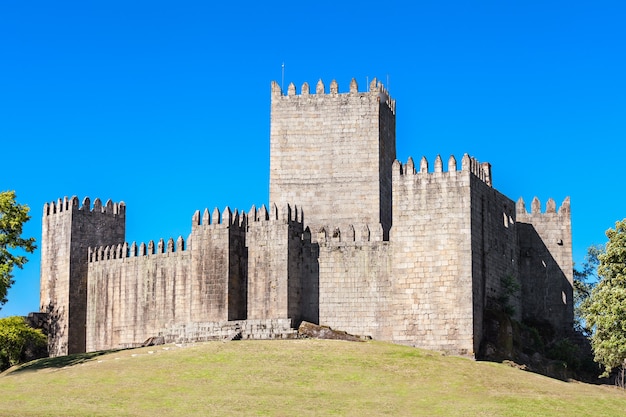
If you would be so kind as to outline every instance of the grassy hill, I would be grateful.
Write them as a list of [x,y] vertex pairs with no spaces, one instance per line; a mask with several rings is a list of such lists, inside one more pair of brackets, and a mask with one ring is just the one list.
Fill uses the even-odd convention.
[[445,356],[432,352],[380,342],[360,343],[324,340],[287,340],[283,341],[249,341],[213,342],[184,346],[169,345],[105,353],[77,355],[61,358],[38,360],[0,375],[0,416],[196,416],[219,415],[284,416],[371,416],[380,415],[403,416],[623,416],[626,412],[626,392],[611,387],[556,380],[503,365]]

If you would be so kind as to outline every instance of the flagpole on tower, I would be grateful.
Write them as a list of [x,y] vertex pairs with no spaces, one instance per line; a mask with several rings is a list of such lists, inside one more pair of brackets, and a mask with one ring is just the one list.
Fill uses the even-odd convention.
[[283,61],[282,66],[282,70],[281,87],[281,92],[282,90],[284,95],[284,79],[285,65]]

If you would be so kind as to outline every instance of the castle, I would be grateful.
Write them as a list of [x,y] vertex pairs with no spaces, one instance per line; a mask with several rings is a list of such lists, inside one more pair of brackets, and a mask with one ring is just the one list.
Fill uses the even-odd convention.
[[438,156],[431,167],[427,160],[400,162],[396,160],[395,101],[376,79],[364,93],[353,79],[347,93],[340,93],[334,80],[327,93],[321,79],[312,93],[306,82],[298,95],[292,83],[285,94],[276,82],[271,83],[270,182],[269,206],[252,207],[248,212],[228,209],[193,213],[189,238],[136,244],[125,242],[126,204],[66,198],[44,205],[41,248],[41,312],[48,314],[50,356],[139,345],[150,337],[161,336],[167,341],[201,341],[227,337],[256,338],[292,337],[298,324],[304,320],[362,336],[475,357],[485,334],[487,311],[507,310],[518,320],[546,321],[563,334],[573,327],[573,271],[569,198],[558,209],[550,198],[543,213],[536,198],[528,211],[522,199],[516,203],[492,187],[491,166],[466,155],[444,161]]

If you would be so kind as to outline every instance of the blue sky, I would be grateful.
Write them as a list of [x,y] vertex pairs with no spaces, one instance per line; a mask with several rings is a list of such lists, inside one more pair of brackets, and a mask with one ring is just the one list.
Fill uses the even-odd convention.
[[[571,197],[575,262],[581,263],[588,245],[606,243],[604,231],[626,216],[624,182],[626,120],[626,3],[619,1],[483,1],[233,2],[217,5],[204,1],[32,1],[4,0],[0,6],[0,190],[16,190],[19,202],[31,207],[32,219],[25,228],[25,234],[40,239],[42,204],[66,196],[126,202],[128,242],[189,235],[193,211],[228,206],[245,210],[268,202],[270,81],[281,81],[281,65],[285,63],[285,85],[336,81],[345,93],[353,76],[363,91],[366,81],[378,76],[397,101],[397,154],[400,159],[456,155],[458,161],[465,152],[492,165],[494,186],[512,199],[540,197],[543,207],[550,196],[560,205],[566,195]],[[0,315],[24,315],[39,308],[39,250],[20,271]]]

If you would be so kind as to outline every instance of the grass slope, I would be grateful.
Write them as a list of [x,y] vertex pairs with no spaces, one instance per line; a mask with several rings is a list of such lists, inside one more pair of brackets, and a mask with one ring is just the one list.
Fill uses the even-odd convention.
[[623,416],[626,409],[626,393],[616,388],[555,380],[502,365],[444,356],[428,351],[379,342],[358,343],[314,340],[212,342],[185,346],[172,345],[39,360],[0,375],[0,416],[205,416],[209,415],[298,416],[338,415],[353,416],[389,415],[398,416]]

